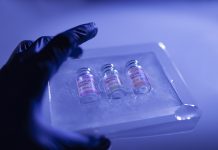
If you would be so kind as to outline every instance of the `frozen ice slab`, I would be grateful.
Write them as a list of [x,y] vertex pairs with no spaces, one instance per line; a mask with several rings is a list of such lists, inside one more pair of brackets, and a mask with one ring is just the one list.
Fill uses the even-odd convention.
[[[167,55],[162,43],[158,44],[153,43],[144,45],[128,46],[102,49],[90,51],[90,53],[98,54],[98,52],[106,52],[97,57],[89,55],[89,58],[79,59],[75,60],[69,59],[65,62],[56,75],[51,80],[48,88],[51,113],[51,122],[54,127],[67,131],[94,132],[120,137],[140,136],[163,133],[163,127],[166,132],[170,132],[171,125],[174,125],[181,130],[190,129],[195,125],[200,116],[198,107],[191,101],[192,99],[188,92],[180,74],[173,65]],[[96,80],[99,96],[96,101],[89,103],[81,103],[78,94],[76,81],[77,75],[77,70],[83,67],[90,67],[93,71]],[[124,97],[120,99],[111,99],[107,97],[101,85],[102,80],[101,66],[108,63],[113,63],[117,69],[126,92]],[[126,72],[125,66],[128,61],[134,59],[138,60],[143,68],[150,84],[151,84],[151,91],[145,94],[138,95],[134,94]],[[183,124],[181,128],[177,125],[174,124],[178,122],[186,123],[188,128],[184,128]],[[145,129],[150,129],[153,125],[154,132]],[[137,131],[141,128],[145,132]],[[166,128],[166,124],[168,124],[168,131]],[[114,52],[123,52],[118,54]]]

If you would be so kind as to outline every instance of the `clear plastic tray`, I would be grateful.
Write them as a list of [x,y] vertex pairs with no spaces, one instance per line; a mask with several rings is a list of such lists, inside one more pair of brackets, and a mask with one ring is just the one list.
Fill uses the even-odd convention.
[[[163,43],[151,43],[149,44],[118,47],[106,48],[91,50],[87,50],[83,58],[75,60],[69,58],[63,65],[55,76],[51,80],[48,87],[48,97],[50,105],[50,110],[51,124],[55,127],[70,132],[76,131],[88,133],[95,133],[107,135],[108,137],[115,138],[123,138],[145,136],[183,131],[193,129],[200,117],[200,112],[196,104],[194,104],[185,84],[180,74],[173,64],[168,56]],[[98,88],[101,93],[98,100],[90,103],[81,103],[78,94],[76,80],[77,70],[82,67],[88,67],[92,68],[98,82],[101,82],[101,66],[108,63],[113,63],[119,72],[123,85],[129,92],[128,94],[120,99],[111,99],[104,95],[104,91],[99,85]],[[138,96],[131,92],[131,85],[129,84],[125,69],[126,62],[133,59],[138,60],[145,71],[148,79],[151,85],[151,90],[149,93]]]

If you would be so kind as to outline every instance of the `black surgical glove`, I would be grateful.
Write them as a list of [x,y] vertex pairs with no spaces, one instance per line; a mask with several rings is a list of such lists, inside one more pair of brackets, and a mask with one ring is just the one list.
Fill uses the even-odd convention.
[[107,150],[111,142],[103,136],[82,135],[78,133],[73,133],[69,135],[45,126],[39,123],[35,118],[37,115],[35,109],[41,104],[41,100],[48,81],[57,71],[60,66],[67,58],[69,56],[73,58],[78,58],[82,53],[82,49],[78,47],[81,44],[94,37],[97,33],[97,29],[93,23],[88,23],[76,27],[59,34],[54,37],[42,37],[33,42],[34,41],[24,41],[19,44],[15,50],[7,63],[0,71],[0,111],[1,117],[0,130],[1,142],[0,149],[11,149],[15,150],[17,149],[21,150],[48,149],[56,149],[60,150],[64,149],[89,150]]

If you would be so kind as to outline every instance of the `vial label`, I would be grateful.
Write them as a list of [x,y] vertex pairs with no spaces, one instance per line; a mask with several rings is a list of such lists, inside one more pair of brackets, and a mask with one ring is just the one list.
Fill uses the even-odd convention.
[[82,96],[86,96],[90,94],[97,94],[97,90],[96,90],[94,82],[95,82],[93,77],[88,75],[82,75],[82,77],[81,75],[77,81],[77,84],[79,96],[84,97]]
[[112,92],[121,87],[121,83],[119,77],[116,75],[111,75],[109,76],[104,79],[105,87],[106,91],[110,93],[111,92]]
[[146,76],[143,70],[141,69],[143,68],[135,67],[131,67],[128,71],[130,79],[131,79],[132,83],[134,88],[139,88],[143,86],[147,86],[150,85]]

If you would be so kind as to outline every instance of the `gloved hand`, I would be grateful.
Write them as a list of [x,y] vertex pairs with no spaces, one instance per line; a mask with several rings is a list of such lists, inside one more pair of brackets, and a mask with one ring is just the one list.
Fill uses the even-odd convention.
[[94,23],[89,23],[78,26],[59,34],[54,37],[41,37],[35,41],[23,41],[17,46],[9,60],[0,71],[0,99],[1,103],[0,106],[1,122],[0,124],[1,148],[6,149],[27,149],[31,150],[36,149],[56,149],[60,150],[64,149],[89,150],[106,150],[110,145],[110,141],[106,138],[104,136],[84,135],[78,133],[74,133],[69,135],[55,130],[41,124],[35,119],[35,108],[40,106],[43,93],[47,85],[48,80],[56,73],[58,69],[68,56],[74,58],[78,58],[82,53],[82,49],[78,47],[81,44],[94,37],[98,33]]

